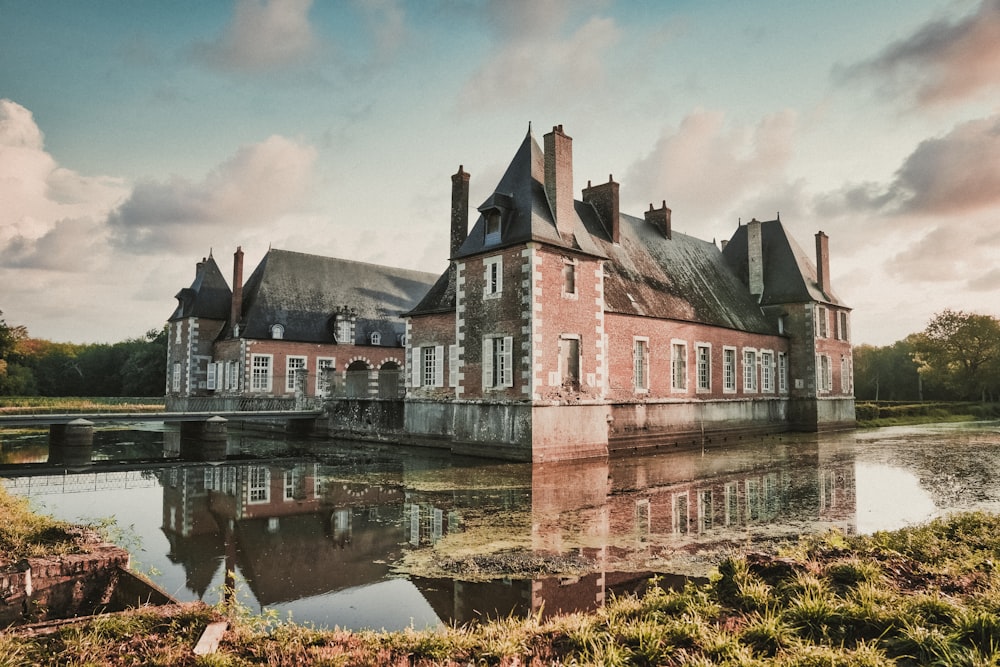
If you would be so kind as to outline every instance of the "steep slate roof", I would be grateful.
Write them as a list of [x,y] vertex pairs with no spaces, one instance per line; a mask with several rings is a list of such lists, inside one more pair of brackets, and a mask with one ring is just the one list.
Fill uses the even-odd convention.
[[175,297],[178,301],[178,306],[168,320],[192,317],[225,320],[229,319],[232,293],[215,260],[211,255],[197,264],[195,278],[190,287],[180,290]]
[[331,317],[337,308],[346,306],[355,310],[358,316],[357,334],[360,339],[363,335],[362,329],[384,330],[386,321],[398,323],[390,329],[402,331],[400,313],[413,307],[425,294],[437,278],[435,274],[271,248],[245,283],[243,294],[241,338],[270,338],[270,328],[274,323],[284,326],[284,339],[309,342],[332,342]]
[[660,228],[644,220],[625,214],[620,214],[620,244],[612,243],[594,209],[577,201],[577,209],[609,258],[605,263],[605,310],[609,312],[694,322],[759,333],[777,333],[776,324],[766,318],[757,303],[724,260],[723,254],[714,243],[676,232],[667,240]]
[[[536,241],[605,259],[605,307],[607,312],[698,322],[759,333],[777,333],[776,325],[766,318],[755,300],[727,263],[715,244],[675,232],[669,241],[658,228],[642,219],[620,214],[620,244],[613,244],[608,228],[591,205],[575,200],[572,238],[563,238],[558,234],[544,190],[544,154],[529,131],[496,189],[479,210],[484,211],[493,206],[506,208],[501,243],[485,245],[485,216],[480,217],[453,259],[460,258],[530,241]],[[455,310],[455,280],[453,268],[448,270],[416,308],[406,315],[418,315]]]
[[[761,222],[763,272],[764,288],[760,303],[764,306],[815,301],[837,305],[846,305],[832,292],[824,294],[819,286],[816,266],[811,258],[785,230],[780,220]],[[745,285],[749,284],[747,225],[740,225],[723,251],[724,257]]]
[[503,212],[502,237],[499,243],[485,245],[485,216],[480,216],[466,239],[453,258],[461,258],[488,250],[494,250],[531,241],[537,241],[589,254],[603,256],[601,252],[579,219],[574,217],[571,233],[565,239],[558,233],[544,187],[544,153],[529,131],[493,193],[478,209],[481,213],[495,207]]

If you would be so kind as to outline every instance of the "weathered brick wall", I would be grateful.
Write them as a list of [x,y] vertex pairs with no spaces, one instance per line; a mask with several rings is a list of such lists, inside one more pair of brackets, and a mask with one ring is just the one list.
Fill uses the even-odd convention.
[[[482,367],[483,338],[489,336],[511,336],[513,340],[513,387],[490,389],[484,394],[493,400],[524,400],[526,387],[530,387],[530,378],[524,378],[524,372],[530,371],[531,359],[526,353],[530,348],[529,334],[525,331],[530,315],[525,313],[523,301],[526,259],[522,255],[523,246],[499,250],[495,253],[471,258],[459,263],[457,303],[458,311],[458,334],[464,374],[462,398],[484,398]],[[485,262],[496,257],[502,258],[502,292],[496,297],[485,296]]]
[[[449,381],[451,369],[449,349],[456,341],[455,313],[434,313],[410,318],[407,323],[407,355],[406,381],[408,394],[424,398],[436,397],[444,399],[454,397],[457,389],[451,386]],[[413,364],[420,364],[420,359],[414,359],[413,350],[426,346],[443,346],[443,373],[444,387],[413,386],[412,382]],[[461,357],[458,369],[461,373]],[[458,383],[462,383],[460,374]]]
[[[789,340],[783,336],[755,334],[710,326],[609,313],[606,317],[606,325],[609,332],[609,399],[616,401],[634,401],[664,399],[709,400],[774,396],[780,395],[777,379],[777,362],[779,352],[789,352]],[[649,354],[649,387],[647,392],[636,392],[634,381],[634,337],[647,337]],[[672,345],[676,342],[686,343],[686,389],[681,392],[672,387]],[[700,344],[708,344],[710,348],[710,391],[698,391],[696,347]],[[745,391],[743,379],[743,351],[749,347],[757,351],[757,390],[750,392]],[[724,390],[723,348],[736,347],[736,389],[733,393]],[[773,352],[773,392],[763,392],[761,384],[760,351]]]
[[[533,362],[528,370],[534,376],[534,399],[568,401],[600,398],[604,392],[605,378],[603,281],[600,261],[589,257],[562,252],[555,248],[533,246],[525,255],[531,262],[530,273],[526,272],[525,279],[529,280],[531,299],[524,308],[534,313],[532,340]],[[567,383],[567,372],[562,366],[560,347],[569,338],[579,341],[579,385]],[[564,271],[571,266],[574,274],[572,292],[567,292]]]

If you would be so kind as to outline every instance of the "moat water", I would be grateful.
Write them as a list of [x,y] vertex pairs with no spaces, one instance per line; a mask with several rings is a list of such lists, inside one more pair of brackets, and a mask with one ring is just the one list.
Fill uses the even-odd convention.
[[231,433],[223,453],[208,463],[182,443],[176,427],[161,424],[98,429],[90,452],[50,450],[47,432],[0,433],[0,481],[12,492],[30,498],[35,509],[73,522],[115,522],[111,530],[133,554],[133,565],[175,598],[217,603],[227,582],[249,608],[324,627],[395,629],[467,622],[483,617],[594,609],[613,594],[642,589],[653,575],[705,577],[724,554],[832,529],[851,534],[898,528],[960,510],[1000,511],[1000,421],[895,428],[824,435],[783,435],[693,451],[676,451],[583,463],[531,465],[456,458],[430,450]]

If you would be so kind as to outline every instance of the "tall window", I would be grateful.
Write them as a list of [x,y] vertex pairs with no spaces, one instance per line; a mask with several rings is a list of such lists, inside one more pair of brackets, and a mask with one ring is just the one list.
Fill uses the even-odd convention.
[[743,388],[745,392],[756,392],[757,386],[756,350],[744,350],[743,357]]
[[671,358],[672,380],[671,385],[673,391],[686,391],[687,387],[687,347],[686,343],[673,342],[671,348]]
[[643,391],[648,390],[648,338],[636,338],[634,341],[634,387],[636,391]]
[[268,392],[272,390],[272,355],[268,354],[251,354],[251,391]]
[[711,346],[704,344],[700,344],[696,346],[697,380],[697,389],[700,391],[711,391]]
[[845,355],[841,357],[841,392],[846,394],[851,392],[851,375],[848,357]]
[[336,323],[336,341],[340,344],[350,344],[354,342],[353,339],[352,323],[350,318],[342,316],[338,316]]
[[565,260],[564,262],[562,274],[563,282],[563,289],[562,291],[564,295],[575,295],[576,293],[575,279],[576,275],[576,266],[574,262],[570,260]]
[[568,335],[562,335],[559,341],[559,364],[562,384],[567,385],[574,388],[579,387],[580,381],[580,342],[578,336]]
[[816,306],[816,335],[825,339],[828,335],[828,311],[826,307],[822,306]]
[[437,354],[437,348],[433,346],[420,347],[421,353],[422,379],[421,384],[425,386],[436,386],[435,381],[438,361]]
[[848,315],[847,311],[839,311],[836,313],[837,329],[838,339],[847,341],[849,340]]
[[729,392],[735,392],[737,387],[736,366],[736,349],[727,347],[723,349],[723,369],[724,391]]
[[181,374],[182,368],[180,362],[174,362],[172,368],[172,392],[179,392],[181,389]]
[[502,291],[503,274],[502,273],[502,256],[495,256],[484,260],[484,296],[488,298],[498,296]]
[[760,355],[761,359],[761,388],[762,392],[774,392],[774,384],[773,375],[774,371],[773,364],[773,353],[769,351],[762,351]]
[[286,360],[287,362],[286,382],[285,389],[286,392],[294,392],[301,384],[299,378],[304,378],[304,373],[306,366],[307,358],[304,356],[288,356]]
[[486,219],[486,230],[485,243],[488,245],[499,243],[501,239],[501,216],[499,211],[494,209],[487,212],[485,217]]
[[487,389],[513,387],[513,339],[510,335],[484,338],[483,343],[483,387]]
[[248,503],[267,503],[270,499],[270,470],[265,466],[250,466],[248,470],[247,499]]
[[335,360],[331,358],[317,358],[317,376],[316,380],[317,390],[317,394],[322,397],[326,397],[330,395],[331,389],[333,369],[335,368]]
[[816,361],[817,377],[817,391],[830,391],[832,388],[830,357],[826,355],[817,355]]
[[777,375],[779,392],[784,393],[788,391],[788,362],[787,353],[783,352],[778,352],[778,360]]

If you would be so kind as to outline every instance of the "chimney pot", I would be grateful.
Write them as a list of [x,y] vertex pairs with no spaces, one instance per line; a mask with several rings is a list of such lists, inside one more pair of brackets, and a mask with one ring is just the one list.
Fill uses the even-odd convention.
[[558,125],[549,133],[544,136],[544,181],[545,191],[559,235],[569,235],[573,232],[575,214],[573,192],[572,138],[563,133],[562,125]]
[[664,200],[660,209],[654,209],[652,202],[649,209],[644,215],[646,222],[655,226],[664,236],[668,240],[672,239],[672,232],[671,223],[672,211],[667,207]]
[[610,179],[609,182],[593,187],[588,180],[588,186],[583,192],[583,201],[592,205],[597,212],[602,222],[605,226],[613,243],[620,243],[620,209],[619,184]]
[[235,335],[242,316],[243,266],[243,251],[239,245],[234,254],[232,295],[230,319],[230,325],[233,329]]
[[455,255],[468,236],[469,210],[469,190],[470,174],[464,172],[464,166],[460,165],[457,173],[452,176],[451,226],[450,231],[450,256]]

